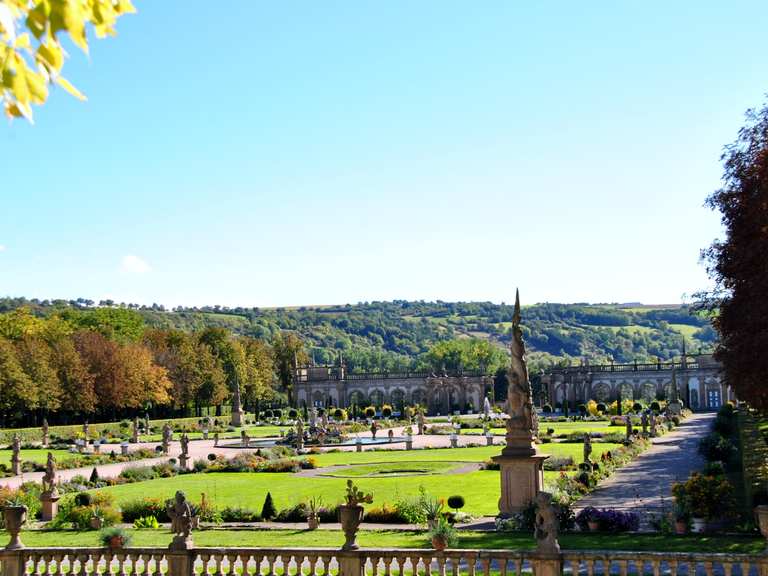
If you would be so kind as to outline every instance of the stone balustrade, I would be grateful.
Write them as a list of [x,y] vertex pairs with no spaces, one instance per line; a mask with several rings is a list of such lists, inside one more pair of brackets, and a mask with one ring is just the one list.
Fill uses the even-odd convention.
[[554,576],[561,574],[592,576],[602,575],[633,576],[768,576],[768,555],[754,555],[719,553],[674,553],[599,551],[569,551],[548,555],[531,550],[471,550],[449,549],[441,552],[430,549],[362,549],[346,552],[333,548],[198,548],[176,551],[165,548],[130,548],[114,551],[104,548],[26,548],[0,551],[1,576],[226,576],[275,576],[390,576],[394,575],[455,576],[503,576],[530,572],[537,576]]

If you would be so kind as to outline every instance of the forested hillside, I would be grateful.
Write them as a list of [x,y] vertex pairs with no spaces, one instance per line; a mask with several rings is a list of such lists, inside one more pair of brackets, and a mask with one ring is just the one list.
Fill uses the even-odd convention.
[[[43,301],[0,298],[0,313],[23,306],[42,316],[61,309],[91,309],[97,306],[125,307],[136,310],[150,327],[198,331],[208,327],[223,327],[239,335],[272,341],[277,334],[286,330],[294,331],[304,341],[306,353],[318,363],[334,362],[341,351],[349,368],[354,371],[395,370],[424,367],[424,356],[436,342],[473,338],[485,340],[504,346],[508,343],[513,307],[505,303],[469,302],[465,303],[392,301],[333,306],[285,308],[228,308],[218,306],[167,310],[157,304],[149,307],[105,301],[97,303],[83,299],[71,301]],[[576,361],[585,357],[594,362],[667,359],[682,353],[684,337],[688,352],[711,349],[716,335],[705,317],[691,313],[687,308],[676,306],[553,304],[536,304],[523,308],[523,328],[534,368],[556,363]]]

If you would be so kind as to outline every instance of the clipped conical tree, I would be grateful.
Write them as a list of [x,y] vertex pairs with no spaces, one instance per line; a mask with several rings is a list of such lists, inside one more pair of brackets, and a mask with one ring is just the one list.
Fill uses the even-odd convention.
[[99,481],[100,479],[97,468],[94,466],[93,468],[89,479],[91,483],[95,483]]
[[268,492],[265,499],[262,509],[261,514],[263,520],[271,520],[277,516],[277,512],[270,492]]

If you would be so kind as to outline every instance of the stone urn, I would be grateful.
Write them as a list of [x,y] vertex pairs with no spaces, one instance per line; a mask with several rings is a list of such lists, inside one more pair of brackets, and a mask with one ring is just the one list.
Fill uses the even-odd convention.
[[587,524],[590,532],[597,532],[599,529],[599,522],[596,520],[588,520]]
[[760,505],[755,508],[755,515],[757,523],[761,533],[764,538],[768,539],[768,505]]
[[22,526],[26,521],[28,508],[24,505],[11,505],[3,507],[3,511],[5,526],[11,537],[10,541],[6,547],[7,550],[11,550],[24,548],[24,545],[21,541],[19,536]]
[[433,548],[438,551],[444,551],[447,546],[446,539],[440,536],[433,536],[431,539],[431,543]]
[[342,505],[338,507],[339,513],[339,520],[345,536],[345,542],[341,550],[355,550],[359,548],[356,542],[356,534],[363,518],[364,508],[359,505],[349,506],[351,505]]
[[317,514],[309,514],[307,518],[308,525],[308,529],[311,530],[315,530],[319,528],[319,524],[320,524],[319,518]]

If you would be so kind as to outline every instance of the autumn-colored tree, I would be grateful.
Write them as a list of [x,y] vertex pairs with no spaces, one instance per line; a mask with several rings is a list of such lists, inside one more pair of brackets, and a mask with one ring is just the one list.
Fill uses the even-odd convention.
[[201,405],[220,406],[224,400],[229,396],[229,390],[227,384],[227,376],[222,366],[221,362],[213,353],[208,345],[201,343],[198,347],[198,364],[201,377],[201,384],[195,399],[198,409]]
[[200,343],[206,345],[217,360],[226,375],[226,384],[230,394],[234,392],[235,388],[239,388],[241,393],[244,393],[244,387],[247,377],[245,352],[239,340],[233,338],[229,332],[222,328],[207,328],[199,336]]
[[710,276],[715,280],[715,289],[702,297],[702,304],[715,314],[713,323],[720,337],[714,356],[722,363],[726,380],[739,398],[748,402],[757,409],[768,411],[768,387],[765,382],[768,371],[768,275],[768,155],[768,104],[761,109],[748,111],[746,125],[740,130],[737,140],[727,147],[723,155],[724,167],[724,186],[708,198],[708,206],[720,211],[722,223],[725,229],[725,240],[716,240],[704,254]]
[[96,408],[96,393],[94,387],[95,378],[89,371],[87,367],[75,346],[75,340],[71,338],[58,338],[51,343],[52,358],[61,388],[62,408],[67,411],[84,413],[88,414],[93,413]]
[[24,409],[26,405],[34,402],[36,394],[34,384],[25,372],[17,354],[16,348],[10,340],[0,337],[0,410],[7,412]]
[[61,405],[61,388],[58,376],[53,361],[52,350],[42,338],[35,336],[25,336],[17,342],[17,349],[20,362],[25,372],[34,385],[34,399],[30,398],[27,409],[40,409],[45,413],[58,409]]
[[166,369],[168,377],[172,384],[171,396],[175,407],[185,409],[195,402],[204,379],[202,372],[203,368],[199,359],[201,352],[198,344],[192,336],[183,332],[175,330],[169,331],[155,329],[146,331],[144,337],[144,344],[151,350],[155,362]]
[[249,405],[253,405],[259,401],[272,399],[274,395],[274,385],[275,376],[273,366],[272,350],[268,343],[251,338],[242,338],[241,342],[245,351],[246,363],[245,402]]
[[88,53],[88,28],[92,29],[98,38],[115,34],[115,24],[118,16],[136,11],[129,0],[1,0],[0,5],[0,94],[6,114],[12,117],[25,117],[32,120],[32,105],[39,105],[47,101],[49,84],[56,83],[76,97],[85,100],[84,96],[61,75],[66,53],[60,39],[66,34],[83,52]]

